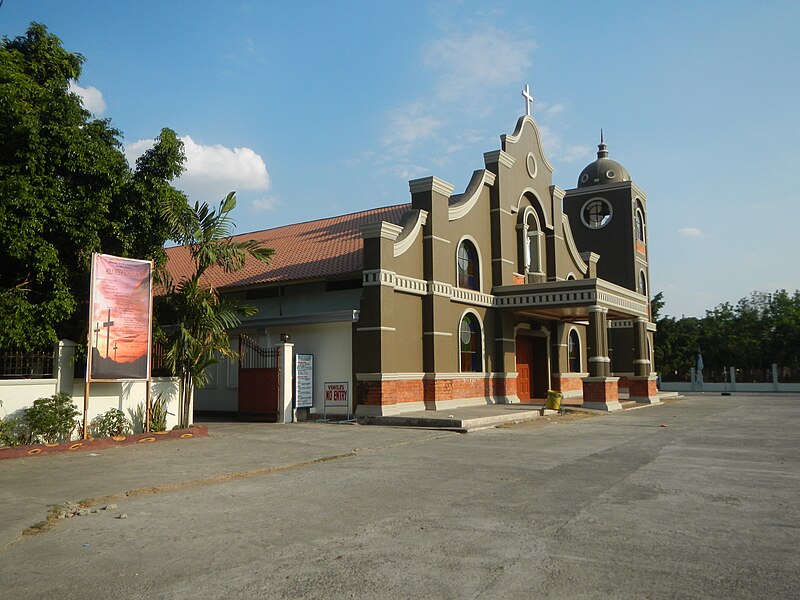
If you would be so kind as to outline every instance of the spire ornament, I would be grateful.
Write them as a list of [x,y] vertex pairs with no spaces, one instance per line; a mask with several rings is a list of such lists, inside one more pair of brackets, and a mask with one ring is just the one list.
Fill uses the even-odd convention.
[[525,116],[531,116],[531,104],[533,101],[533,97],[530,93],[529,86],[527,83],[522,91],[522,95],[525,99]]

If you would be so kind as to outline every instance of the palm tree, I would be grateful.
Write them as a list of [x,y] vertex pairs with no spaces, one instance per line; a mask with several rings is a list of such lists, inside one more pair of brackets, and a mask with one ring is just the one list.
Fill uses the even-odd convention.
[[254,315],[258,309],[228,297],[221,297],[217,290],[203,284],[202,277],[210,267],[217,267],[226,272],[236,272],[243,268],[248,257],[267,263],[275,252],[253,240],[235,240],[231,238],[235,224],[230,214],[236,205],[235,192],[230,192],[215,210],[206,203],[195,203],[192,208],[184,202],[164,206],[164,217],[174,232],[174,240],[188,249],[194,267],[192,273],[175,282],[162,273],[161,283],[166,291],[164,298],[165,308],[174,326],[168,328],[165,362],[173,373],[180,378],[180,427],[188,427],[190,418],[189,411],[194,389],[202,387],[207,381],[206,368],[217,361],[217,356],[236,356],[229,343],[228,331],[241,323],[241,317]]

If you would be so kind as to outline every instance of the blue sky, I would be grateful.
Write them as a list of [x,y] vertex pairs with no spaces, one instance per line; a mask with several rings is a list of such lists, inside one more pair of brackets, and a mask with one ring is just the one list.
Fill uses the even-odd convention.
[[188,171],[178,185],[194,200],[218,201],[228,190],[237,190],[239,232],[244,232],[409,201],[407,180],[434,174],[463,190],[473,170],[483,167],[483,152],[499,148],[499,135],[511,132],[524,107],[520,91],[528,82],[535,98],[532,113],[543,133],[545,151],[555,167],[554,184],[572,189],[582,168],[594,159],[601,126],[612,157],[623,164],[648,197],[651,290],[665,292],[667,314],[699,316],[722,301],[734,302],[753,291],[800,288],[800,195],[793,178],[800,170],[800,34],[800,3],[786,1],[561,2],[528,0],[413,2],[296,1],[250,2],[171,1],[101,2],[82,0],[5,0],[0,9],[0,34],[12,37],[23,34],[31,20],[43,23],[70,49],[87,57],[79,84],[87,106],[122,130],[129,155],[134,157],[164,126],[174,129],[187,142]]

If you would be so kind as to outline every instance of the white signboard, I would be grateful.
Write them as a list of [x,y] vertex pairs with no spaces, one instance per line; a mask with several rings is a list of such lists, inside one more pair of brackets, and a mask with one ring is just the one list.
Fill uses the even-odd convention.
[[325,406],[329,407],[341,406],[348,407],[348,382],[325,382],[324,386],[325,394]]
[[309,408],[313,406],[313,360],[314,356],[311,354],[295,354],[295,404],[296,408]]

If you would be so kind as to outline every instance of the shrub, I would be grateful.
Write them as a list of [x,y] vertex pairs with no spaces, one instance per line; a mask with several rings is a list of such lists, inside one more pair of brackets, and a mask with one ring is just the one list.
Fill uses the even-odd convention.
[[[168,400],[163,397],[163,394],[159,393],[151,403],[150,428],[150,432],[162,432],[167,430],[167,417],[170,414],[167,410]],[[136,408],[131,414],[135,430],[143,432],[145,419],[145,403],[139,403]]]
[[17,434],[17,421],[7,418],[5,419],[0,419],[0,446],[10,446],[17,445],[19,441]]
[[90,424],[90,430],[93,437],[106,437],[126,435],[132,432],[132,424],[120,409],[112,408],[105,413],[94,418]]
[[164,398],[162,394],[158,394],[156,398],[151,404],[150,427],[151,432],[162,432],[167,430],[167,416],[169,413],[166,408],[168,400]]
[[40,398],[34,401],[33,406],[28,408],[23,411],[24,426],[26,430],[27,443],[43,442],[50,443],[68,440],[75,427],[74,419],[79,413],[76,408],[71,402],[71,396],[66,393],[58,393],[49,398]]

